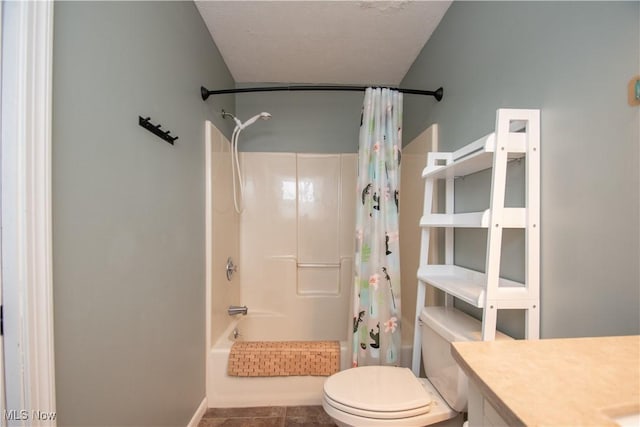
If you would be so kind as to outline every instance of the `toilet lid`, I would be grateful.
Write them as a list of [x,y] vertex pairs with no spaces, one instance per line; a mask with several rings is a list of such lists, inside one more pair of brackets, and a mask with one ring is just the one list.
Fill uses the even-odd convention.
[[410,411],[414,414],[419,413],[425,413],[429,411],[432,398],[410,370],[406,368],[383,366],[364,366],[345,370],[331,376],[324,382],[324,395],[341,406],[372,412],[389,412],[398,413]]

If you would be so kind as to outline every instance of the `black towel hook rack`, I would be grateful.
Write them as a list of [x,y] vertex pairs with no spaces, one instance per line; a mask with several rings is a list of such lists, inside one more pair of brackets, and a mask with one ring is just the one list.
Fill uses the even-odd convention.
[[172,145],[174,145],[174,142],[180,137],[176,136],[174,137],[170,135],[171,131],[164,131],[160,130],[161,124],[155,125],[150,122],[150,117],[143,118],[142,116],[139,116],[139,125],[146,129],[167,142]]

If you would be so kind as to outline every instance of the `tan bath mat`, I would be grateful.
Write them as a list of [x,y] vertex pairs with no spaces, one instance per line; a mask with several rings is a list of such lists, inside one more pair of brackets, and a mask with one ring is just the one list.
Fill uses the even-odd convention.
[[228,364],[228,376],[258,377],[283,376],[328,376],[339,371],[340,363],[340,346],[338,341],[274,341],[256,342],[238,341],[233,344],[230,353]]

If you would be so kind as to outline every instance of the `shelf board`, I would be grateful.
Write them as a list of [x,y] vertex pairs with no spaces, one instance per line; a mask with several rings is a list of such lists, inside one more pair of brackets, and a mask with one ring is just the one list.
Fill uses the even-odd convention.
[[[472,228],[489,228],[491,217],[491,210],[488,209],[481,212],[462,213],[454,214],[428,214],[421,217],[420,222],[420,227],[449,227]],[[504,228],[524,228],[526,225],[526,208],[503,208],[503,218],[496,221]]]
[[[476,307],[481,308],[485,305],[487,282],[485,273],[479,272],[454,265],[424,265],[419,267],[417,276],[420,281],[427,283],[451,295]],[[499,299],[503,299],[507,300],[526,297],[527,291],[524,284],[509,280],[500,278],[498,291],[495,296]]]
[[[492,167],[496,143],[495,133],[492,133],[452,153],[452,162],[447,165],[443,165],[427,166],[422,173],[422,178],[454,178],[469,175]],[[517,159],[525,156],[526,149],[526,140],[527,134],[516,132],[510,132],[507,145],[508,159]]]

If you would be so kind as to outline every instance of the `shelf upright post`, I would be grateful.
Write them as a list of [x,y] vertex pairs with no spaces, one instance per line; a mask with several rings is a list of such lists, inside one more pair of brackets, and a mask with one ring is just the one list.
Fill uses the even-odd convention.
[[[445,213],[452,216],[455,212],[455,199],[454,195],[455,177],[451,176],[446,178],[445,183]],[[454,265],[454,229],[450,227],[445,229],[445,264],[450,265]],[[453,308],[454,304],[454,298],[450,293],[445,293],[445,306]]]
[[530,339],[539,339],[540,313],[539,307],[540,291],[540,154],[540,110],[529,110],[527,121],[526,181],[526,189],[527,217],[525,234],[526,244],[525,282],[531,300],[526,310],[525,325],[525,338]]
[[[420,315],[422,309],[425,305],[426,299],[426,283],[418,278],[415,315],[414,334],[412,354],[412,370],[417,377],[420,372],[421,352]],[[421,233],[420,256],[419,261],[420,265],[429,263],[430,259],[436,259],[430,252],[432,239],[433,236],[430,227],[421,227]],[[437,179],[428,177],[425,181],[425,186],[423,202],[423,214],[432,213],[434,206],[434,195],[436,192]],[[437,167],[439,162],[450,163],[452,160],[450,153],[429,152],[427,158],[427,164],[425,170]]]
[[[426,294],[426,283],[418,279],[414,325],[414,336],[412,352],[412,372],[418,377],[420,373],[421,351],[421,334],[416,331],[420,331],[420,320],[419,318],[422,308],[425,304]],[[421,239],[419,264],[428,263],[429,257],[429,246],[431,229],[428,227],[421,227]],[[427,212],[431,212],[433,207],[434,179],[426,179],[423,202],[423,214]],[[432,153],[428,154],[427,166],[435,164]]]
[[498,304],[496,300],[499,284],[501,257],[504,206],[506,186],[506,174],[508,155],[510,149],[509,144],[510,121],[509,111],[501,109],[497,111],[496,120],[495,146],[493,160],[490,199],[490,220],[488,226],[485,271],[487,281],[483,311],[482,334],[482,339],[486,341],[495,340]]

